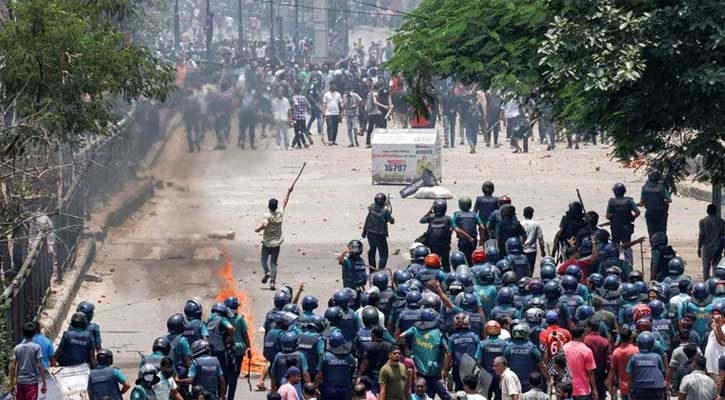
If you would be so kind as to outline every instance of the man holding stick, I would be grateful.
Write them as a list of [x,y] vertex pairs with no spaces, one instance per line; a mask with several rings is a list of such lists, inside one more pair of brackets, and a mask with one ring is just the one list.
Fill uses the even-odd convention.
[[282,233],[282,224],[285,210],[292,192],[297,181],[301,175],[306,165],[306,162],[289,188],[283,200],[281,210],[279,207],[278,200],[272,197],[268,202],[268,212],[265,213],[262,224],[253,230],[258,233],[263,231],[261,257],[261,263],[264,271],[263,284],[270,282],[270,290],[275,290],[278,260],[281,245],[284,241]]

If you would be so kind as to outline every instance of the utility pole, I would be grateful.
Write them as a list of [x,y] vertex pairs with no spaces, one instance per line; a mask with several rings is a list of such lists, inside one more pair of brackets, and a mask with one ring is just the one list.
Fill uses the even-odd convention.
[[243,17],[243,0],[239,0],[237,1],[238,9],[238,39],[240,47],[240,51],[244,44],[244,40]]
[[299,43],[299,0],[295,0],[294,21],[295,21],[294,26],[294,36],[293,34],[295,48],[298,48],[297,47]]
[[712,189],[712,205],[713,203],[716,207],[718,217],[722,218],[722,193],[723,189],[722,185],[713,184]]
[[317,63],[325,62],[328,57],[328,17],[327,12],[329,1],[327,0],[314,0],[314,11],[313,15],[314,35],[314,58]]
[[213,15],[211,9],[210,0],[206,0],[206,22],[205,26],[206,36],[206,55],[207,61],[212,61],[213,51],[212,47],[213,39]]
[[270,33],[268,49],[269,49],[269,55],[271,59],[273,54],[274,31],[275,20],[274,15],[274,0],[269,1],[270,15]]
[[174,47],[177,52],[180,47],[180,43],[181,39],[180,34],[180,19],[179,0],[175,0],[174,7],[174,38],[175,42]]

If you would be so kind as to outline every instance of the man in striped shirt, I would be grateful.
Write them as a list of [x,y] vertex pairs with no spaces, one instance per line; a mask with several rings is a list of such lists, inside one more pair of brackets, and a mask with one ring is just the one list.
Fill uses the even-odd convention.
[[[292,115],[294,131],[294,138],[292,143],[292,147],[300,148],[304,145],[305,149],[310,146],[306,143],[306,115],[309,111],[310,105],[306,97],[301,94],[301,89],[297,86],[294,90],[294,94],[292,98]],[[309,137],[310,144],[312,144],[312,139]]]

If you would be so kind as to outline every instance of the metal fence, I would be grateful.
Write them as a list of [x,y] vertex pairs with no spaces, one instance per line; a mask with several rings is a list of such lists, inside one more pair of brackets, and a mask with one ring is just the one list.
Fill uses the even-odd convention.
[[[50,217],[53,226],[34,230],[26,228],[30,223],[18,228],[14,235],[17,239],[0,241],[0,262],[8,284],[0,296],[0,304],[7,306],[8,336],[18,342],[22,336],[22,323],[36,319],[50,288],[52,275],[60,282],[65,272],[73,265],[77,246],[82,236],[92,206],[111,194],[128,180],[136,176],[136,165],[147,155],[148,151],[162,136],[158,128],[158,109],[146,102],[139,102],[121,123],[114,134],[91,141],[81,150],[73,151],[70,147],[62,149],[57,161],[63,166],[62,180],[55,184],[63,189],[52,192],[64,194],[62,198],[44,199],[43,203],[48,205],[46,215]],[[55,257],[48,248],[49,244],[53,246]]]

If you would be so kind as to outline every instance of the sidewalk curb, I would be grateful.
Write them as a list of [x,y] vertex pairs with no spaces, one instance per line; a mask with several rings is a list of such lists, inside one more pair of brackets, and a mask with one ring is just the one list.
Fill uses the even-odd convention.
[[685,197],[689,197],[697,200],[709,203],[713,202],[712,201],[712,189],[707,190],[697,187],[691,185],[686,183],[676,183],[677,194]]

